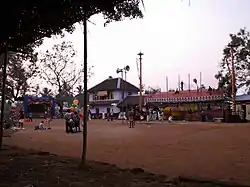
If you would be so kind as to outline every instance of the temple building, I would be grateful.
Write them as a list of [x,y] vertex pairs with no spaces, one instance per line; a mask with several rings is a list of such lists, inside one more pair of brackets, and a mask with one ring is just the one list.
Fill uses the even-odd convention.
[[213,89],[209,90],[204,89],[200,90],[172,91],[146,95],[144,101],[148,107],[153,106],[157,106],[164,109],[165,118],[171,113],[174,119],[182,120],[186,119],[187,120],[199,120],[201,111],[210,119],[217,118],[223,118],[224,111],[228,106],[227,100],[224,94],[223,90],[215,90]]

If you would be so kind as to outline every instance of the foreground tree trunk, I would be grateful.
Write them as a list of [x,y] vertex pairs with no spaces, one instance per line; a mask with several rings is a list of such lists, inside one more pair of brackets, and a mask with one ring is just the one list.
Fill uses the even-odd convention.
[[87,79],[88,75],[87,60],[87,17],[86,12],[88,11],[85,11],[84,14],[84,19],[83,21],[84,29],[83,33],[84,31],[84,116],[83,133],[83,139],[82,156],[82,165],[86,165],[87,159],[87,124],[88,114],[87,116],[88,111],[87,107],[88,103],[87,98]]
[[1,97],[2,95],[1,102],[1,111],[0,128],[0,150],[2,147],[3,134],[4,120],[4,115],[5,101],[6,79],[6,72],[8,60],[8,43],[6,42],[5,56],[3,65],[2,70],[2,77],[3,75],[2,84],[2,93]]

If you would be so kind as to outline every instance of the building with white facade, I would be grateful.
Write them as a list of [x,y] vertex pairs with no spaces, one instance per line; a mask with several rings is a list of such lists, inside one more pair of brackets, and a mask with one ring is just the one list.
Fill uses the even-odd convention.
[[109,78],[105,80],[88,90],[89,96],[89,106],[92,115],[99,116],[103,113],[107,114],[113,111],[113,112],[116,117],[120,113],[121,109],[121,108],[117,106],[120,102],[124,100],[127,96],[134,95],[138,95],[139,90],[140,89],[128,82],[120,78],[115,78],[109,77]]

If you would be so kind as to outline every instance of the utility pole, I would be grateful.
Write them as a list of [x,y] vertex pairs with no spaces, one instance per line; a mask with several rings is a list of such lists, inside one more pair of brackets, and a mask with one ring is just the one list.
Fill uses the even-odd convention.
[[169,91],[168,86],[168,76],[166,76],[166,92],[168,92]]
[[234,60],[233,47],[231,44],[231,52],[230,50],[231,54],[231,68],[232,66],[231,75],[232,73],[231,77],[231,81],[232,93],[232,101],[233,103],[232,114],[235,114],[236,110],[236,106],[235,95],[236,97],[235,88],[235,73]]
[[144,55],[141,51],[139,54],[138,52],[140,67],[139,79],[140,83],[140,89],[139,104],[139,108],[141,112],[142,108],[142,56]]
[[83,116],[84,114],[83,127],[83,140],[82,157],[82,163],[85,167],[87,160],[87,128],[88,110],[88,102],[87,97],[88,93],[87,88],[87,71],[88,73],[87,64],[87,28],[87,12],[88,12],[85,8],[84,14],[84,18],[83,22],[84,26],[84,62],[84,76],[83,74],[84,80],[84,111]]

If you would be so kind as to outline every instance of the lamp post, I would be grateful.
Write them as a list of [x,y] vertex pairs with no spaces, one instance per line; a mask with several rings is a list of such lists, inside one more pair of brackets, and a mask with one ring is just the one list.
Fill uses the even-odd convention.
[[[123,82],[123,69],[117,68],[116,72],[117,74],[121,73],[121,78],[122,78],[121,82],[122,96],[122,102],[124,99],[124,95]],[[123,114],[123,109],[124,105],[123,107],[123,101],[122,103],[121,112]],[[122,124],[124,122],[123,119],[123,115],[122,117]]]
[[[117,68],[116,73],[117,71],[117,74],[121,73],[122,81],[121,79],[122,83],[121,81],[122,96],[122,100],[124,101],[124,93],[125,89],[127,92],[127,84],[124,85],[123,76],[125,73],[125,82],[127,78],[127,73],[130,69],[130,68],[128,65],[123,68]],[[122,107],[121,111],[123,114],[124,110],[123,110],[124,108],[124,104],[122,101]],[[125,106],[126,108],[125,112],[127,112],[127,100]]]
[[[128,65],[123,68],[125,75],[125,81],[127,81],[127,75],[126,77],[128,70],[129,72],[130,68]],[[125,107],[125,111],[127,115],[128,102],[126,98]],[[126,97],[128,96],[127,84],[125,84],[125,91],[127,92]]]

